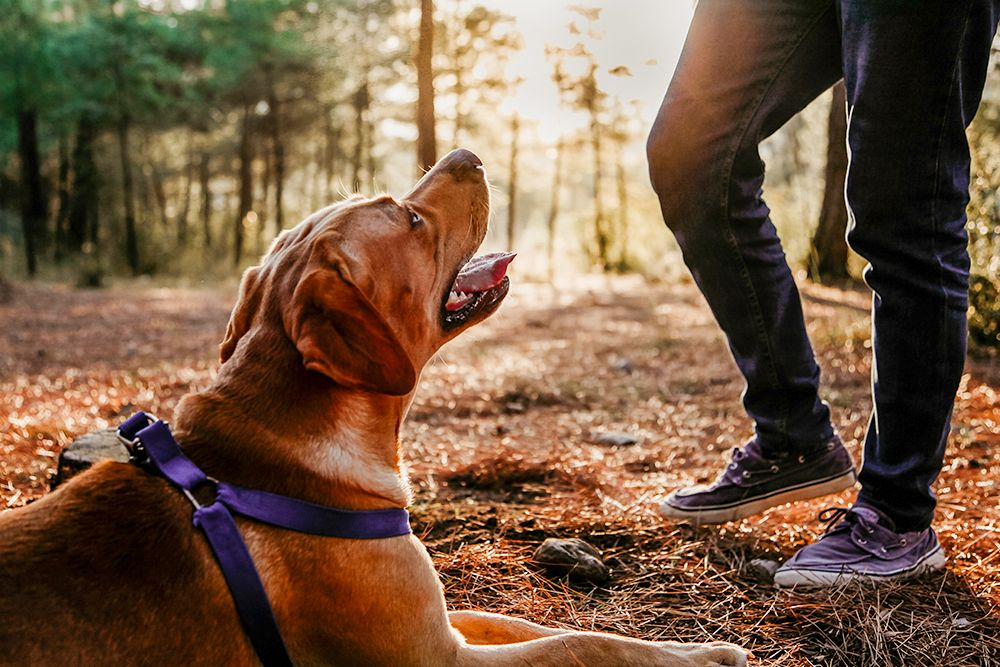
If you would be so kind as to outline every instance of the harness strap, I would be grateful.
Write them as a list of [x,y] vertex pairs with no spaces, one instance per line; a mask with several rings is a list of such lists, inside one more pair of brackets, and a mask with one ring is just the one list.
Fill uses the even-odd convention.
[[333,508],[262,491],[249,489],[221,482],[218,486],[218,499],[234,512],[269,524],[299,532],[322,536],[357,539],[378,539],[411,534],[408,512],[404,509],[393,509],[356,511]]
[[[168,425],[138,411],[118,428],[119,436],[132,455],[132,461],[150,472],[163,476],[176,486],[195,507],[193,522],[205,534],[229,588],[244,629],[262,663],[267,667],[292,667],[276,619],[255,565],[235,522],[232,512],[276,526],[314,535],[358,539],[378,539],[405,535],[411,532],[407,510],[401,508],[366,511],[355,511],[333,508],[267,492],[240,487],[212,479],[186,457],[171,433]],[[211,504],[203,506],[195,498],[191,490],[207,481],[216,484],[216,498]]]
[[202,529],[215,555],[230,591],[245,632],[262,663],[267,667],[294,667],[285,646],[272,608],[251,556],[228,509],[218,501],[209,505],[198,508],[194,515],[194,525]]

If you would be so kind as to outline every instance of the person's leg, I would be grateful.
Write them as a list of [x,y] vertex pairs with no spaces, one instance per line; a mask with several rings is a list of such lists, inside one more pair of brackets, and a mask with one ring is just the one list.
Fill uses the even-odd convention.
[[703,523],[722,523],[758,513],[777,505],[845,490],[856,482],[853,461],[832,429],[828,407],[818,397],[819,372],[805,328],[798,292],[761,193],[765,169],[758,151],[759,143],[841,77],[839,24],[832,0],[758,0],[752,3],[735,3],[728,0],[702,0],[698,5],[681,59],[647,143],[651,177],[666,223],[675,234],[687,264],[726,335],[734,358],[747,383],[743,402],[756,427],[756,438],[735,452],[715,484],[677,489],[658,506],[661,516]]
[[1000,10],[1000,0],[840,0],[846,89],[848,94],[850,163],[847,184],[851,245],[871,263],[864,275],[873,292],[873,413],[866,439],[861,491],[854,509],[831,509],[832,528],[816,543],[802,549],[776,573],[775,582],[782,587],[838,585],[856,579],[877,580],[906,577],[943,567],[945,559],[931,525],[935,503],[930,487],[941,469],[952,407],[965,359],[967,294],[969,263],[965,225],[970,160],[965,130],[978,107]]
[[666,224],[675,234],[685,261],[725,333],[737,364],[747,382],[743,403],[756,426],[758,443],[766,457],[779,457],[818,447],[833,437],[828,407],[818,397],[819,371],[805,329],[799,296],[761,193],[764,171],[757,145],[841,77],[839,28],[832,0],[757,0],[749,4],[722,0],[702,0],[698,4],[682,56],[647,142],[650,173]]
[[852,219],[848,236],[851,246],[870,263],[864,278],[873,291],[873,414],[866,437],[859,504],[873,506],[892,518],[900,532],[922,530],[930,525],[936,503],[930,487],[940,471],[950,426],[950,416],[966,354],[969,261],[966,229],[970,160],[966,129],[975,114],[981,98],[1000,7],[998,0],[924,0],[918,3],[895,0],[845,0],[841,3],[845,78],[850,114],[848,137],[851,157],[846,192]]

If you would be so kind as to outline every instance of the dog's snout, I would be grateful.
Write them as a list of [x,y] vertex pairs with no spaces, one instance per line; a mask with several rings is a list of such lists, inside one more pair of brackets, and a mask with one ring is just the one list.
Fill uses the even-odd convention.
[[458,180],[464,180],[470,177],[481,178],[483,174],[481,168],[483,165],[482,161],[472,152],[466,149],[456,149],[447,155],[442,161],[441,167],[450,173]]

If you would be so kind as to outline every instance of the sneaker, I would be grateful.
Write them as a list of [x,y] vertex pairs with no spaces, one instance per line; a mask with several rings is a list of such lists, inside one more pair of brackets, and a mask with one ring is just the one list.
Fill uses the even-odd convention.
[[810,588],[840,586],[857,581],[883,581],[908,578],[927,572],[940,570],[947,560],[932,528],[916,532],[898,533],[892,520],[880,511],[868,506],[856,506],[852,508],[831,508],[821,513],[819,518],[831,526],[819,541],[801,549],[775,572],[774,582],[780,588]]
[[719,524],[758,514],[770,508],[792,502],[816,498],[851,488],[856,483],[856,472],[851,458],[839,437],[835,436],[815,452],[800,455],[794,454],[778,459],[764,458],[756,438],[741,448],[734,448],[730,463],[713,484],[688,487],[675,491],[660,504],[658,513],[665,518],[688,520],[696,524]]

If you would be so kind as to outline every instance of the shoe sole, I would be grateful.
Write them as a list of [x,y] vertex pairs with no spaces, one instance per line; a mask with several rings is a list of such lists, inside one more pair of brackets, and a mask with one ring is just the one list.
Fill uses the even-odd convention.
[[853,469],[835,478],[774,493],[767,496],[752,499],[726,507],[701,508],[694,510],[683,509],[671,504],[669,498],[661,503],[658,512],[663,518],[688,520],[696,525],[725,523],[760,514],[770,508],[793,502],[808,500],[836,493],[853,487],[857,479],[856,471]]
[[775,574],[774,583],[779,589],[809,589],[842,587],[858,582],[867,582],[874,583],[901,580],[919,576],[926,573],[941,570],[944,566],[947,559],[942,549],[939,545],[912,566],[895,572],[878,574],[860,572],[848,570],[836,572],[802,569],[780,570]]

